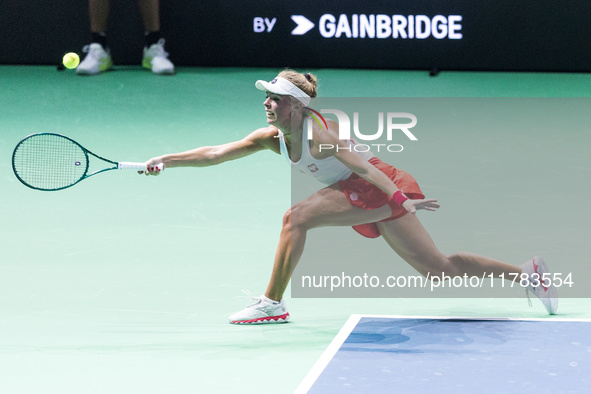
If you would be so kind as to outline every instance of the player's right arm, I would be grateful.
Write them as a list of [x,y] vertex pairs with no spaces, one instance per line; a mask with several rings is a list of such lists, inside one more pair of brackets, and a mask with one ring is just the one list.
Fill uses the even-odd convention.
[[160,171],[155,168],[160,164],[163,164],[163,168],[184,167],[201,167],[217,165],[227,161],[234,160],[247,156],[262,150],[269,149],[274,150],[275,139],[279,131],[274,127],[270,126],[256,130],[240,140],[216,146],[205,146],[179,153],[167,154],[150,159],[146,162],[148,169],[145,175],[158,175]]

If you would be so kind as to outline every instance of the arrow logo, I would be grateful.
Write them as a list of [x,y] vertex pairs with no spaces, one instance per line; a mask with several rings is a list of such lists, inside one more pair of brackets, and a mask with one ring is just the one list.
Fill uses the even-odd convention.
[[291,35],[303,35],[305,34],[315,26],[315,24],[313,23],[304,16],[300,15],[292,15],[291,18],[297,25],[295,29],[292,30]]

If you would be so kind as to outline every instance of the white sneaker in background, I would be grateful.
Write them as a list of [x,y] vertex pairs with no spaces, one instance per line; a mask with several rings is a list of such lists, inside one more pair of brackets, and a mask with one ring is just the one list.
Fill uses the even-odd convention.
[[174,65],[168,58],[168,53],[164,49],[165,39],[161,39],[157,43],[152,45],[148,48],[144,46],[142,65],[144,67],[151,70],[154,74],[175,74],[175,69]]
[[77,66],[76,73],[79,75],[96,75],[102,72],[108,71],[113,65],[109,49],[104,49],[100,43],[92,43],[89,45],[84,46],[83,51],[87,54],[83,61]]

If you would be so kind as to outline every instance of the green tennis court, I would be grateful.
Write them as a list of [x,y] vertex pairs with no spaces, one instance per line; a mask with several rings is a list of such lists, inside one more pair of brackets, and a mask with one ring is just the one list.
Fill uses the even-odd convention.
[[[0,242],[0,393],[162,393],[293,392],[351,314],[541,318],[551,319],[536,299],[530,309],[522,292],[508,298],[432,298],[424,295],[410,298],[286,298],[292,319],[286,325],[232,326],[226,318],[246,305],[241,289],[261,295],[268,282],[283,215],[292,203],[291,173],[283,158],[268,151],[212,168],[172,169],[157,177],[144,177],[131,172],[111,172],[94,177],[60,192],[39,192],[26,188],[13,176],[10,159],[14,146],[27,135],[38,131],[65,134],[94,152],[117,161],[143,161],[158,155],[236,140],[265,125],[264,94],[253,87],[257,79],[271,80],[278,69],[180,68],[174,77],[157,77],[137,67],[123,67],[96,77],[79,77],[72,71],[57,72],[55,67],[1,66],[0,186],[2,191]],[[555,271],[576,270],[575,285],[588,288],[588,250],[591,186],[589,115],[589,74],[473,73],[445,72],[432,79],[426,72],[339,70],[308,70],[319,75],[319,96],[354,97],[464,98],[468,101],[491,97],[524,100],[548,97],[548,111],[558,102],[580,118],[557,118],[543,131],[527,129],[527,112],[522,115],[519,133],[506,129],[491,133],[503,119],[492,105],[483,129],[459,130],[441,124],[446,136],[433,132],[433,139],[402,158],[403,168],[417,177],[427,195],[443,202],[441,212],[419,214],[441,251],[471,250],[519,264],[536,254],[544,255]],[[560,301],[559,318],[591,319],[589,294],[568,292]],[[362,247],[381,243],[356,237]],[[405,263],[393,255],[393,264],[402,267]]]

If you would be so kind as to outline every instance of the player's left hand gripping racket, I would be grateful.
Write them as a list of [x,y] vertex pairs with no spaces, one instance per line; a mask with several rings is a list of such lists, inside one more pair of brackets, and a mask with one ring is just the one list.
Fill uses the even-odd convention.
[[[50,191],[61,190],[73,186],[82,180],[99,173],[117,169],[129,169],[141,171],[147,171],[145,163],[129,162],[117,162],[106,159],[91,152],[72,139],[62,135],[53,133],[38,133],[28,136],[18,143],[14,150],[12,157],[12,164],[14,172],[19,181],[25,185],[35,190]],[[113,166],[98,170],[89,174],[89,154]],[[157,170],[163,170],[160,165]]]

